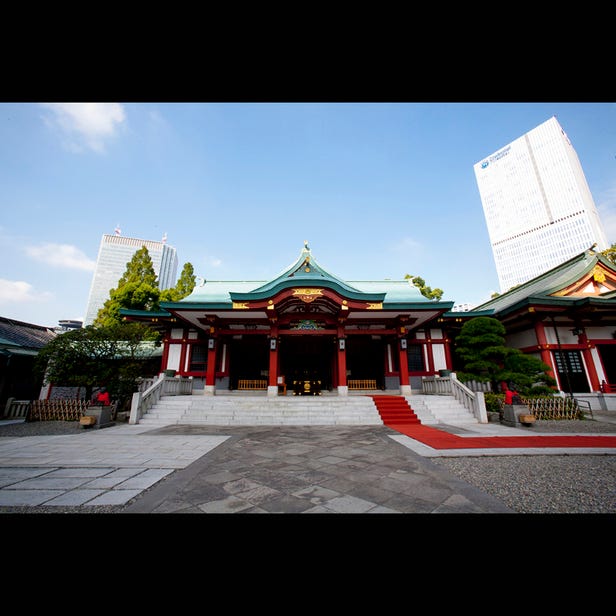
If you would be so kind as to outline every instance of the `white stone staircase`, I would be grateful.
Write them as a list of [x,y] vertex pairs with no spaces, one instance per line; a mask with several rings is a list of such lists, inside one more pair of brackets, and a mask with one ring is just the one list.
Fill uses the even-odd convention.
[[382,420],[371,398],[367,396],[351,396],[347,397],[327,396],[283,396],[273,397],[254,395],[243,395],[239,396],[219,395],[210,396],[195,394],[189,396],[162,397],[139,421],[139,425],[152,426],[163,426],[175,424],[206,425],[382,425]]
[[474,417],[473,413],[462,404],[452,395],[434,395],[414,394],[406,397],[405,398],[423,425],[445,424],[454,425],[477,424],[478,420]]
[[[164,396],[139,420],[139,425],[157,427],[178,424],[201,425],[383,425],[382,420],[370,395],[335,396],[331,395],[315,396],[283,396],[269,397],[263,394],[243,395],[206,395],[198,393],[185,396]],[[405,397],[423,425],[431,425],[442,423],[456,425],[478,423],[472,414],[452,396],[428,395],[413,394]]]

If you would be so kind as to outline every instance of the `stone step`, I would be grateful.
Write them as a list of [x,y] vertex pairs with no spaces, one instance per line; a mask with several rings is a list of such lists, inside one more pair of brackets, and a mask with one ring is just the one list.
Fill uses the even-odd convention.
[[[257,395],[253,396],[218,396],[190,395],[162,397],[138,422],[143,425],[160,426],[175,424],[214,425],[381,425],[384,424],[371,396],[350,396],[346,397],[326,396],[270,397]],[[434,396],[413,395],[404,397],[421,423],[426,425],[441,423],[460,424],[477,422],[470,412],[452,396]]]
[[458,425],[463,424],[474,424],[478,423],[472,412],[468,409],[452,396],[436,395],[418,395],[406,396],[407,401],[413,410],[417,415],[423,424],[432,424],[439,423],[454,424]]

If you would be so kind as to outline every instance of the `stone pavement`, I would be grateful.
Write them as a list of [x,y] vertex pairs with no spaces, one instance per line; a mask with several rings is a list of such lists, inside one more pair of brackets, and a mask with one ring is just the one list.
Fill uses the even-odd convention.
[[[43,507],[47,511],[65,511],[77,506],[82,512],[173,513],[505,513],[512,511],[497,499],[463,481],[430,461],[429,457],[483,455],[475,450],[436,451],[385,426],[216,426],[172,425],[154,429],[137,425],[120,424],[101,430],[68,435],[9,437],[0,438],[0,506],[4,512],[23,507]],[[520,431],[497,424],[485,424],[471,427],[448,427],[455,432],[486,436]],[[482,454],[517,455],[517,450],[486,451]],[[542,449],[525,453],[567,453]],[[595,453],[591,450],[573,450],[569,453]]]
[[226,436],[173,436],[150,438],[144,435],[151,429],[138,426],[121,425],[74,435],[65,435],[0,438],[0,507],[40,506],[61,507],[86,505],[90,507],[124,504],[177,469],[184,468],[226,440]]

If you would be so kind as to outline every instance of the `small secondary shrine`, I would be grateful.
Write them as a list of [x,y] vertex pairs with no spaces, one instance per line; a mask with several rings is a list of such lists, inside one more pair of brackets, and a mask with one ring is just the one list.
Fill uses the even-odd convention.
[[454,339],[464,321],[477,316],[489,316],[497,319],[505,326],[507,345],[539,358],[550,367],[560,392],[581,394],[597,392],[616,393],[616,266],[604,256],[591,248],[539,276],[508,291],[468,312],[447,314],[441,323]]
[[267,390],[268,395],[317,395],[326,391],[343,396],[353,391],[388,390],[407,395],[414,389],[421,390],[421,377],[452,368],[450,342],[439,325],[439,317],[453,308],[453,303],[426,299],[410,280],[343,281],[319,266],[306,242],[298,259],[271,281],[202,281],[186,299],[161,304],[160,312],[121,310],[125,319],[147,321],[163,333],[163,354],[161,370],[174,370],[178,375],[194,377],[194,389],[203,388],[206,394],[232,390]]

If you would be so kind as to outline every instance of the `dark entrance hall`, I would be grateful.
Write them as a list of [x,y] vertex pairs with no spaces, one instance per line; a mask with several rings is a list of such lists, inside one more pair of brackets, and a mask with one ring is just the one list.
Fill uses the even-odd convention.
[[320,391],[332,389],[332,369],[335,358],[335,341],[332,335],[296,335],[281,337],[279,346],[280,352],[280,363],[279,374],[285,377],[288,390],[293,391],[293,382],[306,380],[320,382],[319,387]]

